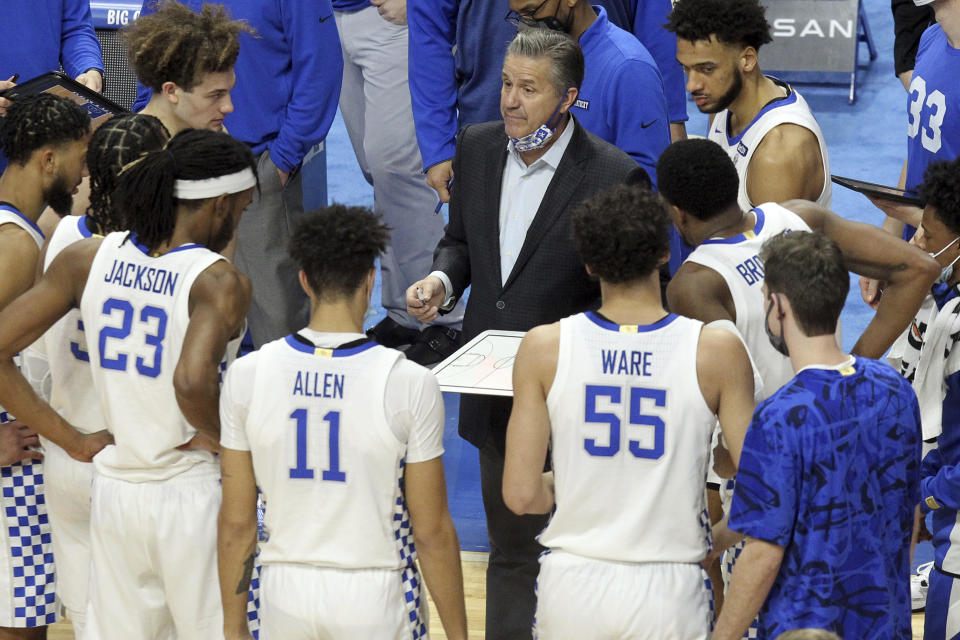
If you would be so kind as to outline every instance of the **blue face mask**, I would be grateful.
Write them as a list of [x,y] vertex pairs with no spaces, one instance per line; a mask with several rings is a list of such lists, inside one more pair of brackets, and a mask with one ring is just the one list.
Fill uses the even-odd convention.
[[510,138],[515,150],[519,152],[523,152],[535,150],[543,148],[553,137],[559,124],[560,118],[552,127],[550,124],[558,114],[561,104],[562,106],[562,99],[549,119],[534,131],[524,136],[517,138]]

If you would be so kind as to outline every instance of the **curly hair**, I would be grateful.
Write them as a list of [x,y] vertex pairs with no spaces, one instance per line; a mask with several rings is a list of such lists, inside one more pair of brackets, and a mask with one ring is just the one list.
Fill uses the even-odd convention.
[[90,201],[86,214],[100,234],[104,234],[126,228],[126,222],[119,209],[112,205],[112,195],[121,169],[144,154],[161,149],[169,139],[169,132],[156,117],[140,114],[124,114],[110,119],[98,128],[91,138],[87,153],[87,163],[90,179]]
[[615,185],[579,205],[572,213],[574,243],[583,263],[597,276],[607,283],[622,283],[638,280],[657,270],[660,263],[669,253],[669,217],[659,198],[648,189],[629,185]]
[[769,293],[777,293],[785,295],[789,301],[799,328],[809,337],[834,333],[849,290],[850,282],[841,251],[835,242],[820,232],[794,231],[785,231],[769,239],[763,244],[760,255],[765,271],[764,281]]
[[375,260],[385,249],[389,240],[389,229],[376,214],[364,207],[333,205],[307,214],[297,226],[290,241],[289,253],[304,272],[313,291],[324,300],[333,301],[352,295],[361,285],[369,272],[374,268]]
[[244,32],[254,34],[254,30],[244,21],[231,20],[228,12],[222,5],[204,4],[199,13],[174,0],[168,0],[158,6],[156,13],[139,17],[135,22],[123,29],[123,35],[128,52],[128,59],[139,80],[157,93],[165,82],[171,81],[188,91],[201,82],[204,74],[231,71],[239,54],[239,34]]
[[951,161],[943,161],[931,163],[926,169],[923,182],[919,187],[920,194],[925,203],[932,206],[936,209],[937,217],[954,233],[960,235],[960,157]]
[[87,111],[72,100],[47,93],[41,93],[36,95],[22,97],[15,100],[7,110],[6,116],[0,119],[0,148],[6,156],[9,162],[24,166],[34,151],[46,146],[63,144],[83,139],[90,131],[91,119]]
[[126,225],[148,249],[153,250],[171,238],[175,227],[178,203],[187,203],[191,206],[197,206],[206,200],[178,200],[173,196],[176,179],[201,180],[232,174],[250,168],[256,176],[256,162],[248,146],[225,133],[206,130],[186,129],[174,136],[165,148],[150,152],[124,167],[119,174],[113,195],[114,205],[126,221]]
[[659,192],[669,203],[701,220],[707,220],[737,204],[739,185],[738,173],[726,152],[716,143],[710,140],[693,138],[671,144],[663,152],[657,162],[657,179]]
[[713,34],[719,42],[727,45],[750,46],[757,50],[764,44],[771,42],[770,26],[765,17],[765,8],[756,0],[677,0],[664,27],[681,39],[693,42],[710,39]]

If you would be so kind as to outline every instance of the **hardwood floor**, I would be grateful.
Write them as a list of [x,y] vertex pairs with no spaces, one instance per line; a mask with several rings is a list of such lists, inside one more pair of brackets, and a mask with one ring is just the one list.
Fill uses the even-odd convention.
[[[487,553],[461,552],[462,561],[469,637],[478,640],[483,638],[485,630],[484,604],[486,563]],[[74,635],[69,622],[63,621],[51,626],[48,635],[48,640],[74,640]],[[441,624],[432,601],[428,599],[431,613],[430,634],[434,640],[447,640]],[[913,615],[913,640],[922,640],[923,613]]]

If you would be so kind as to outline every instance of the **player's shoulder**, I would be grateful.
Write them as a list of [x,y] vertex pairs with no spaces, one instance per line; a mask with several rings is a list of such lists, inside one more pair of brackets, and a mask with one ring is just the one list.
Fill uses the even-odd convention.
[[232,362],[227,369],[224,379],[224,385],[230,385],[235,384],[239,380],[245,381],[252,380],[261,361],[265,359],[269,359],[269,353],[270,349],[265,349],[274,343],[269,343],[258,350],[250,352],[241,356]]
[[801,158],[815,151],[818,159],[820,155],[820,145],[819,140],[815,132],[803,124],[788,121],[776,125],[765,134],[751,158],[750,165],[752,170],[755,166],[787,167]]
[[727,302],[731,300],[729,287],[723,276],[713,268],[688,259],[677,271],[667,286],[666,294],[669,308],[678,314],[708,322],[720,319],[731,319],[731,310],[727,308]]
[[918,45],[917,58],[922,60],[922,55],[926,54],[937,41],[942,40],[946,41],[946,35],[939,23],[935,22],[927,27],[922,34]]
[[252,291],[252,286],[250,278],[231,263],[224,259],[217,259],[208,266],[199,274],[194,282],[191,294],[200,293],[216,296],[225,296],[249,299]]

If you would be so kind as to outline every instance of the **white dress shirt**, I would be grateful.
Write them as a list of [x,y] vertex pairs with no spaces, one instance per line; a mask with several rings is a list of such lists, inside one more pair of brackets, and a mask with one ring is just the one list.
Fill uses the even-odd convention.
[[[574,119],[570,118],[562,132],[551,147],[536,161],[528,166],[510,140],[507,145],[508,151],[502,181],[499,211],[499,231],[501,284],[505,283],[515,264],[530,225],[540,207],[542,200],[571,139],[575,125]],[[438,277],[444,285],[447,294],[442,306],[448,306],[452,299],[452,284],[447,275],[441,271],[434,271],[429,275]]]

